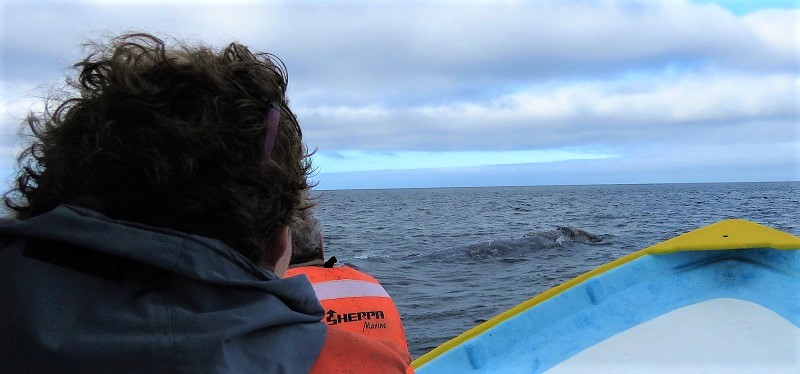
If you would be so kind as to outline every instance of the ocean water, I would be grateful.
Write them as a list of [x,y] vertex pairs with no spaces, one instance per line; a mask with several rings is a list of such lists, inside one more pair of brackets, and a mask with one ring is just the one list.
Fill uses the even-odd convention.
[[[605,263],[690,230],[728,218],[743,218],[800,236],[800,182],[775,182],[771,183],[735,183],[689,184],[561,186],[413,189],[318,191],[316,214],[323,223],[326,257],[333,256],[375,276],[393,297],[402,316],[412,356],[416,358],[470,328],[548,289]],[[558,227],[568,227],[579,236],[569,236],[567,230]]]

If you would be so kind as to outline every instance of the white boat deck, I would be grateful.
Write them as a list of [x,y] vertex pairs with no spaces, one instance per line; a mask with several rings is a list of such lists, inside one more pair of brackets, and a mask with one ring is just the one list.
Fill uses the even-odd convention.
[[731,298],[719,298],[677,309],[608,338],[546,371],[550,374],[581,373],[662,373],[666,371],[673,373],[800,373],[800,329],[776,313],[755,303]]

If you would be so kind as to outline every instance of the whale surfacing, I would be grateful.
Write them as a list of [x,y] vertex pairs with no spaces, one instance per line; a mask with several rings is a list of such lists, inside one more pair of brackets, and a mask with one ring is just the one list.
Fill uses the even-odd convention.
[[524,236],[529,237],[538,235],[550,240],[560,243],[566,241],[578,243],[586,243],[593,244],[602,242],[603,238],[580,229],[568,226],[561,226],[553,230],[549,230],[529,233]]

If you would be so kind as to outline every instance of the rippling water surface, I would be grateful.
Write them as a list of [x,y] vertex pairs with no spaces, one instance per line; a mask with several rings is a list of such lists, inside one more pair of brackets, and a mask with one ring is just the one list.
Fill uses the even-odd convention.
[[[554,286],[612,260],[687,231],[727,218],[744,218],[800,236],[800,182],[776,182],[772,183],[737,183],[510,187],[372,190],[319,191],[317,214],[324,226],[326,256],[334,255],[342,262],[348,262],[375,276],[393,296],[403,318],[412,354],[415,358],[475,325]],[[559,234],[558,227],[570,227],[598,237],[601,241],[593,244],[580,237],[569,238]]]

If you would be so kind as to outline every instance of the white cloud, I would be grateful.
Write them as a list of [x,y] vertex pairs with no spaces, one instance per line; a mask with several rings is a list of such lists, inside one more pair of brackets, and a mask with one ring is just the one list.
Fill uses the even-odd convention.
[[[157,5],[70,3],[44,6],[20,3],[6,7],[3,49],[13,52],[3,57],[12,62],[22,56],[33,55],[67,64],[80,56],[73,48],[89,36],[138,28],[209,41],[219,45],[236,38],[254,47],[274,52],[286,60],[297,82],[293,91],[299,98],[340,103],[365,103],[376,98],[399,100],[413,94],[429,99],[439,95],[451,95],[465,90],[506,89],[512,85],[557,77],[583,77],[640,69],[661,69],[671,64],[688,68],[701,63],[740,69],[790,69],[796,66],[796,46],[783,30],[791,27],[795,12],[788,10],[769,10],[738,18],[716,6],[698,5],[680,1],[553,1],[492,3],[424,2],[401,3],[245,2],[230,4],[218,3],[190,6],[180,3]],[[28,64],[9,67],[14,71]]]
[[583,0],[502,1],[328,2],[297,1],[171,2],[95,1],[73,2],[4,2],[0,19],[0,73],[3,91],[0,95],[0,137],[13,138],[20,120],[43,93],[35,87],[58,80],[67,67],[84,55],[79,46],[86,38],[136,29],[206,41],[220,46],[234,39],[278,55],[286,62],[290,75],[290,97],[309,144],[323,151],[502,151],[543,150],[577,146],[623,154],[627,147],[642,145],[649,147],[687,145],[711,149],[751,145],[766,146],[798,137],[800,117],[800,51],[799,10],[776,9],[760,10],[739,17],[717,5],[698,5],[687,1]]
[[778,54],[782,55],[784,60],[793,60],[795,68],[800,68],[800,10],[777,10],[771,9],[756,12],[749,14],[742,19],[743,23],[759,36],[762,41]]
[[488,101],[467,102],[399,108],[385,106],[351,107],[295,107],[307,134],[309,144],[325,150],[355,149],[359,146],[375,150],[475,150],[537,149],[585,144],[615,144],[639,141],[684,141],[687,137],[715,143],[732,141],[728,136],[712,137],[717,132],[736,131],[742,133],[763,131],[766,123],[776,140],[797,137],[796,121],[800,116],[798,101],[800,93],[800,78],[787,74],[775,74],[767,76],[698,74],[669,79],[654,77],[634,82],[604,81],[571,83],[547,89],[533,89],[502,96]]
[[599,159],[615,157],[617,155],[593,151],[574,149],[552,149],[548,150],[490,152],[482,151],[436,152],[366,152],[357,150],[332,152],[318,152],[312,158],[320,173],[334,173],[376,170],[401,170],[443,168],[459,168],[475,166],[513,164],[557,162],[555,161]]
[[524,185],[559,185],[621,183],[680,183],[705,182],[773,181],[800,180],[800,142],[781,142],[775,144],[729,145],[712,145],[692,144],[672,146],[645,144],[638,148],[629,150],[619,157],[609,158],[568,160],[560,162],[481,166],[477,167],[404,170],[387,170],[360,172],[330,173],[321,172],[315,179],[319,182],[318,189],[416,187]]
[[[3,89],[0,92],[0,147],[18,145],[25,140],[19,138],[25,134],[29,134],[25,121],[29,113],[34,112],[43,112],[45,96],[58,90],[51,87],[49,88],[42,87],[32,88],[25,82],[21,81],[7,81],[0,85]],[[0,153],[0,158],[5,157],[5,154]]]

